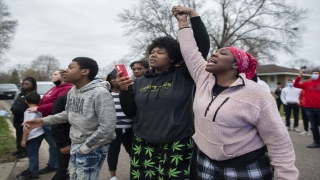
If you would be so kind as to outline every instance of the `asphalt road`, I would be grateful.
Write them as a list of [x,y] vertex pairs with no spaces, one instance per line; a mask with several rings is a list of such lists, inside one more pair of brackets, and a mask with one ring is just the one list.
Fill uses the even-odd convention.
[[[293,144],[296,155],[296,166],[300,172],[300,176],[299,180],[316,180],[320,179],[320,148],[309,149],[305,146],[313,142],[312,136],[299,136],[297,132],[289,131],[289,134]],[[122,147],[119,157],[119,162],[118,166],[117,175],[119,180],[129,180],[130,161],[128,155]],[[45,166],[48,158],[47,151],[47,144],[44,140],[40,152],[40,168]],[[106,160],[103,166],[103,168],[101,172],[99,180],[106,180],[110,179],[108,168]],[[0,100],[0,109],[9,110],[11,105],[13,101],[11,100]],[[26,163],[22,163],[15,169],[16,173],[20,172],[27,167],[27,160],[23,159],[22,161],[26,161]],[[54,175],[51,173],[47,175],[41,175],[39,179],[48,179]],[[302,120],[299,125],[300,130],[303,130]]]

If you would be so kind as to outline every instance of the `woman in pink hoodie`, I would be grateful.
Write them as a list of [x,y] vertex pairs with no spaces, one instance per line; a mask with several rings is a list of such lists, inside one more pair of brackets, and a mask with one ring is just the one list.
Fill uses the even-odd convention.
[[[42,113],[42,117],[47,117],[45,116],[51,115],[54,101],[56,99],[62,95],[66,94],[72,86],[72,84],[63,82],[61,79],[62,77],[63,70],[57,70],[52,74],[51,79],[51,80],[55,85],[55,86],[45,93],[42,98],[38,106],[36,107],[28,108],[27,111],[31,111],[33,112],[38,111]],[[58,161],[56,146],[52,138],[51,133],[51,126],[47,125],[49,126],[42,126],[45,131],[45,138],[49,145],[49,159],[46,167],[42,169],[39,170],[39,174],[45,174],[51,172],[56,171],[58,167]]]
[[299,173],[295,165],[295,155],[292,143],[288,133],[278,111],[274,98],[259,85],[251,80],[255,73],[257,64],[256,59],[248,53],[240,49],[233,47],[225,47],[217,50],[207,61],[203,61],[203,58],[197,46],[187,20],[187,16],[179,6],[175,6],[172,10],[178,21],[179,27],[178,35],[180,44],[181,51],[189,71],[196,84],[196,93],[193,106],[195,118],[195,133],[193,138],[197,146],[197,166],[199,179],[272,179],[275,170],[278,179],[284,179],[293,180],[298,179]]

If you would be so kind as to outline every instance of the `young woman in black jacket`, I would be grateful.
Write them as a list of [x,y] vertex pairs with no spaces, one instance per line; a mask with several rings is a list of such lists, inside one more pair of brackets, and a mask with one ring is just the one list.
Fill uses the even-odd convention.
[[[173,179],[192,179],[190,171],[191,167],[192,151],[194,144],[191,137],[193,134],[193,115],[192,108],[194,83],[183,61],[180,50],[179,43],[175,40],[169,37],[161,37],[154,40],[148,48],[149,58],[149,64],[152,69],[146,72],[144,76],[134,80],[131,92],[128,88],[128,84],[131,80],[126,77],[120,78],[118,73],[117,80],[121,88],[120,95],[120,101],[123,112],[129,117],[134,117],[133,132],[134,130],[133,149],[131,155],[131,179],[155,179],[155,178],[168,180]],[[208,34],[204,25],[200,18],[193,9],[185,9],[190,13],[193,31],[198,47],[204,57],[207,56],[209,49],[209,39]]]
[[28,107],[28,106],[25,102],[25,95],[29,93],[37,90],[37,86],[36,81],[33,77],[26,77],[23,81],[21,87],[21,91],[15,100],[10,110],[11,110],[14,117],[13,118],[13,126],[15,127],[16,131],[16,143],[17,151],[13,152],[12,154],[16,156],[18,158],[22,158],[27,157],[26,150],[25,148],[21,147],[21,143],[23,132],[23,126],[20,125],[23,123],[24,117],[24,113]]

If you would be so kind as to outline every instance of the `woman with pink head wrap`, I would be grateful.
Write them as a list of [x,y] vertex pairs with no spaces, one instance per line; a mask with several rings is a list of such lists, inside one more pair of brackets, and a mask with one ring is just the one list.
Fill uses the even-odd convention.
[[178,20],[179,28],[178,36],[182,55],[189,71],[196,84],[196,91],[193,108],[195,119],[195,133],[193,136],[196,146],[195,152],[197,157],[197,171],[198,179],[262,179],[266,180],[273,179],[274,171],[277,176],[276,179],[286,179],[295,180],[299,178],[299,173],[295,165],[295,154],[291,140],[284,124],[277,109],[276,102],[270,93],[264,90],[262,86],[251,80],[254,77],[257,65],[257,60],[247,52],[234,47],[227,47],[221,48],[211,55],[207,61],[203,60],[188,24],[187,17],[180,5],[175,7],[171,10]]

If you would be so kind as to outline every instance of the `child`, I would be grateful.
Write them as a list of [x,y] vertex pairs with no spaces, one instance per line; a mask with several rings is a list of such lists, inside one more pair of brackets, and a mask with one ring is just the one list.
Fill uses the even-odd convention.
[[36,80],[32,77],[26,77],[22,82],[21,87],[21,91],[15,100],[10,110],[11,110],[13,115],[14,115],[13,120],[13,124],[16,130],[16,141],[17,151],[13,152],[13,156],[14,155],[18,158],[23,158],[27,157],[26,149],[22,147],[21,148],[21,143],[23,132],[23,126],[20,125],[23,123],[24,117],[24,113],[27,108],[28,110],[28,106],[25,102],[25,97],[29,92],[36,91],[37,89],[37,85]]
[[[41,143],[45,136],[44,131],[42,127],[38,127],[34,129],[30,130],[25,127],[24,126],[23,133],[21,144],[21,147],[25,147],[27,152],[27,156],[29,160],[29,165],[28,169],[17,175],[18,180],[35,180],[39,179],[39,174],[38,176],[39,170],[39,150]],[[34,91],[29,93],[28,93],[25,98],[25,103],[30,107],[36,107],[40,101],[40,95]],[[31,119],[37,118],[41,118],[42,116],[41,112],[31,112],[25,111],[24,116],[24,122]]]
[[98,64],[92,59],[84,57],[79,57],[72,60],[65,72],[64,77],[65,82],[73,83],[74,87],[68,92],[66,108],[63,112],[43,118],[38,118],[22,123],[27,125],[28,128],[32,128],[47,125],[59,124],[69,122],[71,125],[70,131],[71,145],[69,167],[70,180],[83,179],[99,179],[99,173],[105,159],[111,141],[115,138],[116,116],[115,107],[112,96],[108,90],[110,86],[109,83],[105,82],[101,79],[94,79],[98,71]]

